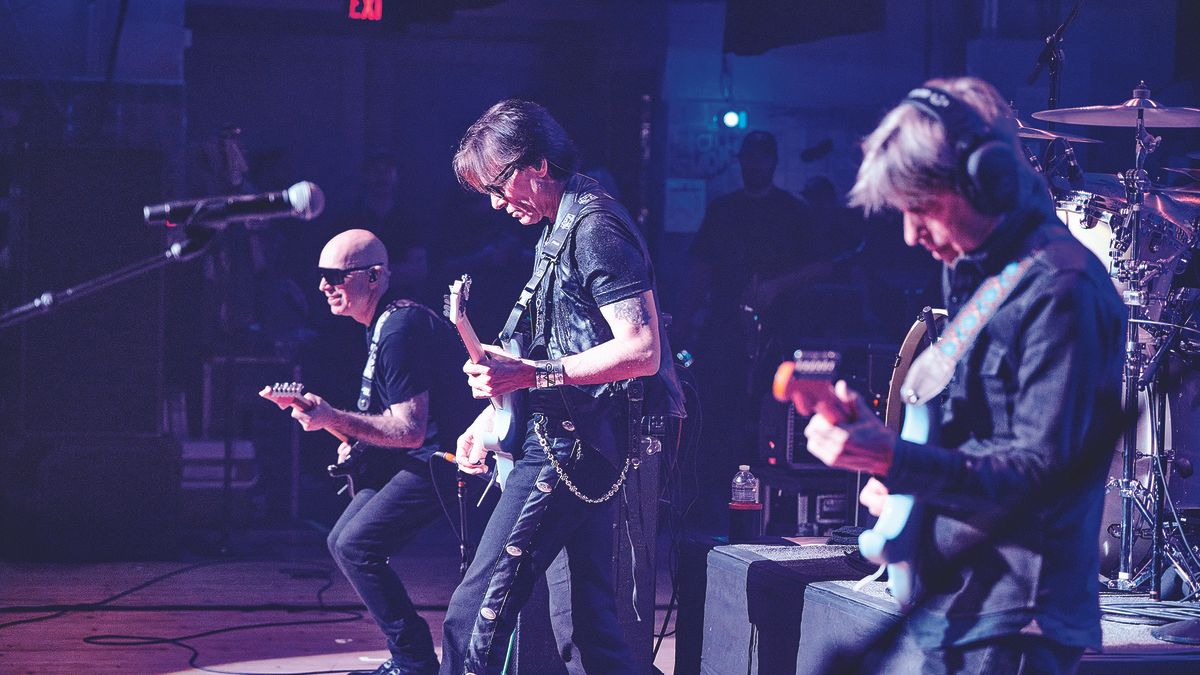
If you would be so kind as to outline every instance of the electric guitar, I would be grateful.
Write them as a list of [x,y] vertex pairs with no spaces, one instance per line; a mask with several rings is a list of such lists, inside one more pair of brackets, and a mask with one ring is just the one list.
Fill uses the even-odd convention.
[[[346,479],[346,486],[342,489],[348,489],[351,497],[355,494],[354,480],[363,466],[363,457],[367,445],[359,441],[354,441],[340,432],[326,428],[325,430],[340,441],[351,446],[348,456],[341,462],[328,465],[326,469],[329,476],[335,478],[341,477]],[[275,404],[282,410],[292,407],[307,413],[314,406],[304,396],[304,387],[302,383],[290,382],[288,383],[276,383],[261,390],[259,395]]]
[[[919,578],[915,563],[920,528],[924,521],[920,504],[910,495],[888,493],[875,527],[862,533],[859,538],[860,550],[865,558],[887,568],[889,591],[903,610],[909,608],[919,591]],[[890,383],[884,423],[894,429],[899,425],[901,439],[915,443],[936,443],[940,410],[937,397],[922,405],[903,402],[901,392],[910,367],[922,348],[934,344],[947,315],[946,310],[926,308],[921,317],[909,330],[901,346]]]
[[[912,496],[888,493],[875,527],[863,532],[859,538],[859,548],[865,558],[881,566],[880,572],[866,580],[873,580],[886,568],[888,575],[888,589],[902,609],[909,607],[919,591],[918,576],[915,561],[922,518],[919,505]],[[838,358],[836,352],[811,352],[797,351],[795,362],[784,362],[777,370],[773,385],[773,395],[781,402],[791,401],[802,414],[821,414],[833,423],[852,421],[852,413],[834,394],[828,382],[836,369]],[[889,388],[888,402],[885,411],[885,424],[894,429],[900,425],[900,437],[907,441],[921,444],[936,442],[938,407],[936,400],[922,405],[900,405],[900,392],[909,368],[924,344],[936,341],[937,326],[947,317],[945,310],[927,310],[924,316],[913,325],[902,344]]]
[[[495,459],[495,475],[497,484],[503,489],[508,475],[513,468],[513,454],[524,440],[525,424],[522,392],[516,391],[490,398],[494,413],[492,429],[480,439],[488,451],[492,452]],[[472,363],[479,364],[488,361],[490,357],[483,347],[466,313],[471,283],[470,275],[465,275],[451,284],[445,300],[445,315],[457,329]],[[521,358],[522,352],[520,341],[514,338],[501,345],[504,351],[516,358]]]

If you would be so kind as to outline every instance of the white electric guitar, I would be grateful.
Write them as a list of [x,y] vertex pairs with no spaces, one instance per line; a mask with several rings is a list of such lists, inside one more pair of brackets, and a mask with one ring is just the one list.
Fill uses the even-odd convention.
[[[496,481],[502,490],[513,465],[513,453],[523,441],[525,435],[522,392],[517,391],[491,398],[494,413],[492,429],[480,439],[485,447],[495,456]],[[454,324],[467,350],[470,360],[477,364],[484,363],[490,359],[467,316],[467,305],[471,283],[470,275],[464,275],[450,286],[444,309],[446,317]],[[500,346],[514,358],[520,358],[522,349],[519,341],[514,339]]]

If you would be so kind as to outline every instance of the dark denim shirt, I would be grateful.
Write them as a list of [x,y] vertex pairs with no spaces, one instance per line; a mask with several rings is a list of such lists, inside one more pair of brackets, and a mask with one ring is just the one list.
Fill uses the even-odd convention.
[[952,317],[983,281],[1013,260],[1033,255],[1033,263],[958,365],[942,406],[943,424],[937,446],[898,441],[891,469],[883,481],[892,493],[915,495],[926,508],[918,575],[925,594],[912,618],[912,630],[922,647],[935,648],[1020,632],[1036,632],[1064,645],[1100,647],[1098,537],[1105,479],[1120,430],[1125,309],[1102,263],[1070,234],[1043,193],[1029,196],[1023,206],[1010,213],[983,246],[944,270],[943,287]]
[[[533,304],[532,313],[537,319],[531,334],[535,358],[559,358],[588,350],[615,337],[599,308],[652,291],[658,309],[661,356],[657,374],[643,378],[646,394],[643,413],[684,418],[684,399],[674,365],[656,289],[654,273],[646,242],[625,208],[603,190],[593,179],[577,174],[569,178],[555,223],[559,222],[577,194],[590,193],[594,198],[583,206],[557,260],[544,279]],[[571,417],[580,437],[618,466],[628,444],[627,405],[623,394],[626,381],[601,384],[558,387],[562,404],[536,389],[530,400],[531,411]]]

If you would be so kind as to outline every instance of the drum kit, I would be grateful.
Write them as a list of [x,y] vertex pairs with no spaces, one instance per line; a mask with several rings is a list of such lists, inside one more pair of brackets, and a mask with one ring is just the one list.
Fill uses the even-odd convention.
[[[1033,119],[1064,124],[1131,129],[1135,148],[1133,168],[1115,175],[1082,173],[1070,144],[1100,142],[1087,137],[1028,126],[1016,118],[1021,139],[1048,141],[1045,173],[1060,216],[1072,233],[1104,262],[1128,310],[1124,395],[1127,408],[1137,406],[1143,413],[1137,429],[1129,429],[1119,443],[1109,478],[1100,540],[1102,569],[1111,589],[1148,592],[1158,598],[1165,565],[1170,564],[1182,580],[1186,593],[1200,593],[1200,552],[1191,545],[1200,541],[1188,518],[1200,523],[1200,476],[1193,473],[1200,460],[1200,273],[1192,267],[1193,254],[1200,246],[1200,168],[1170,167],[1162,174],[1180,185],[1167,186],[1152,182],[1144,164],[1162,140],[1148,129],[1200,128],[1200,108],[1167,107],[1151,99],[1145,83],[1139,83],[1130,99],[1118,104],[1051,109],[1033,113]],[[1036,170],[1043,170],[1038,156],[1026,147],[1026,154]],[[1064,164],[1068,169],[1068,186],[1057,178]],[[1200,160],[1200,151],[1186,156]],[[1058,147],[1056,159],[1048,157]]]

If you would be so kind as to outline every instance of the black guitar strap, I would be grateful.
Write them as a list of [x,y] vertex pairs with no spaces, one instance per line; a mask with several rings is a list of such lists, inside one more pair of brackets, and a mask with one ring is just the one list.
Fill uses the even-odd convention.
[[577,173],[567,183],[565,194],[570,197],[570,202],[561,205],[555,220],[555,226],[541,248],[538,262],[531,278],[525,285],[508,318],[499,336],[502,344],[513,338],[521,318],[528,310],[529,304],[552,264],[556,262],[583,208],[604,194],[597,181]]
[[406,299],[398,299],[391,302],[381,314],[376,322],[368,352],[368,357],[362,375],[359,397],[357,403],[358,410],[365,413],[369,410],[372,391],[374,384],[374,376],[378,354],[378,349],[383,327],[389,317],[397,310],[403,307],[417,307],[440,319],[442,318],[430,309],[419,303]]

